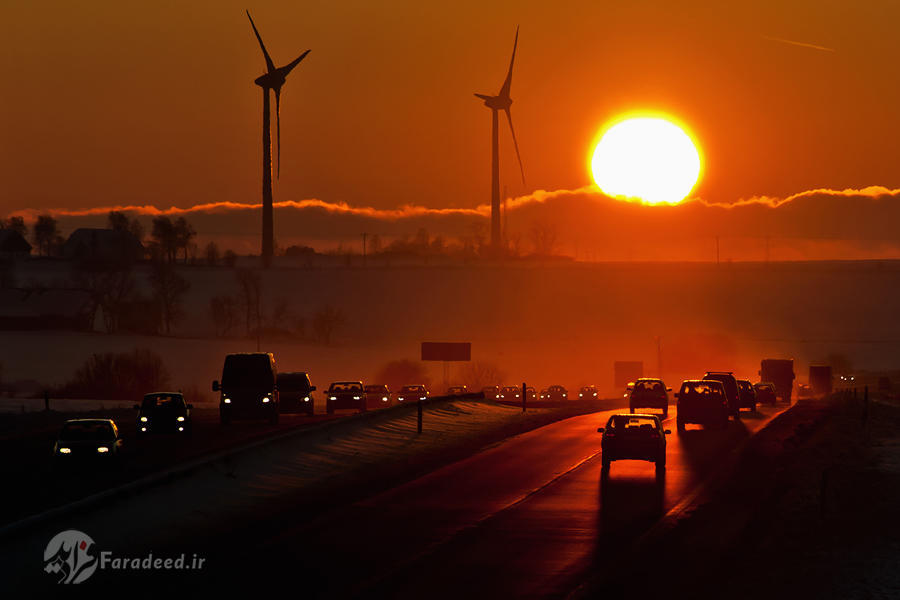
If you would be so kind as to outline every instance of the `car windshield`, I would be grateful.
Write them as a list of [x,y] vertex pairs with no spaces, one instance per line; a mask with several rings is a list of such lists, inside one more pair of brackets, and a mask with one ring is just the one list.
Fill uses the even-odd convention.
[[658,423],[656,419],[648,417],[640,417],[616,415],[610,418],[609,428],[618,431],[624,431],[629,433],[638,431],[645,432],[645,431],[654,432],[658,431]]
[[114,439],[114,434],[111,425],[107,422],[73,422],[65,424],[60,434],[60,439],[68,441],[106,441]]
[[144,397],[142,407],[145,410],[160,409],[177,409],[185,407],[183,396],[179,394],[161,395],[149,395]]
[[637,381],[633,389],[634,393],[654,393],[663,392],[664,388],[662,383],[658,381]]
[[334,392],[357,391],[361,391],[361,385],[358,383],[342,382],[344,383],[333,383],[331,386],[330,391]]
[[681,389],[681,396],[692,395],[704,395],[719,396],[723,394],[722,383],[713,384],[708,381],[693,381],[691,382],[685,382]]

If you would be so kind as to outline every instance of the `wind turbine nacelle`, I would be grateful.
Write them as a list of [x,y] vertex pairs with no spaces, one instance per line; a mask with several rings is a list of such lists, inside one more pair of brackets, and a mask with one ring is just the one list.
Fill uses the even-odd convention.
[[511,98],[498,96],[489,96],[480,94],[476,94],[476,96],[482,99],[487,107],[493,110],[505,110],[509,109],[512,103]]
[[254,83],[262,88],[277,89],[284,85],[286,79],[283,74],[276,70],[262,75],[255,79]]

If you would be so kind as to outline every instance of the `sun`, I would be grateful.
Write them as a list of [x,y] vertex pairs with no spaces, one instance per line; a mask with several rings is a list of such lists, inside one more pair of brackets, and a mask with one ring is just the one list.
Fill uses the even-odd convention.
[[591,167],[594,180],[603,193],[612,197],[637,200],[647,204],[677,204],[689,195],[699,179],[701,168],[700,154],[693,140],[683,129],[666,118],[656,117],[633,117],[619,120],[605,130],[595,148],[591,162]]

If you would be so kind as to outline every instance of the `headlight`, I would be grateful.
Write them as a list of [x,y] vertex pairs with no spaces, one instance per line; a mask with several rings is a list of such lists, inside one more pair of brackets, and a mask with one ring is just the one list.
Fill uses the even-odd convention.
[[309,400],[310,400],[308,396],[307,396],[303,398],[304,403],[305,402],[309,402]]
[[384,401],[388,401],[388,396],[387,398],[386,396],[381,399]]
[[334,400],[336,400],[336,397],[334,396],[330,396],[329,399],[333,401]]
[[271,401],[270,397],[266,396],[268,397],[264,397],[262,400],[263,403],[267,403]]
[[100,453],[107,453],[109,452],[109,448],[105,446],[101,446],[97,448],[97,452]]
[[141,432],[146,432],[147,430],[147,428],[145,427],[141,427]]
[[232,401],[228,398],[224,398],[223,401],[226,404],[230,404],[231,402]]
[[516,396],[517,398],[520,397],[520,394],[516,394],[515,398]]
[[148,420],[149,419],[145,416],[141,416],[143,417],[140,417],[140,421],[143,422],[147,422]]
[[583,394],[581,393],[579,393],[579,397],[583,397]]
[[184,427],[178,427],[178,431],[181,432],[185,431],[184,430]]
[[399,396],[398,401],[402,401],[405,399],[402,397],[400,397]]
[[593,396],[597,396],[597,392],[595,392],[594,391]]
[[498,395],[496,396],[494,397],[496,398],[500,398],[500,396]]
[[360,396],[353,396],[354,401],[355,400],[359,400],[360,398]]
[[69,454],[71,453],[71,449],[67,447],[60,447],[57,451],[61,454]]
[[425,400],[426,398],[427,397],[424,396],[420,397],[420,400]]
[[176,420],[179,422],[181,422],[185,421],[185,417],[183,416],[178,416]]

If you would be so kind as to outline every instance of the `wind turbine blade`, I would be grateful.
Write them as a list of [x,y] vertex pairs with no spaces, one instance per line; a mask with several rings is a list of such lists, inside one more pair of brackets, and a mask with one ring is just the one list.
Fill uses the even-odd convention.
[[525,184],[524,169],[518,146],[516,137],[511,116],[510,108],[506,108],[505,111],[507,117],[511,132],[514,143],[515,150],[517,157],[519,163],[523,186]]
[[268,72],[271,72],[275,70],[274,64],[265,47],[262,39],[250,15],[249,10],[247,10],[246,13],[251,23],[251,25],[264,55],[265,60],[267,67]]
[[311,50],[307,50],[302,53],[299,57],[290,63],[281,68],[285,77],[306,57],[306,56]]
[[514,63],[517,46],[517,44],[519,29],[517,25],[513,51],[506,79],[500,91],[499,96],[509,97]]
[[276,104],[276,136],[277,142],[276,165],[276,178],[280,180],[280,87],[274,89]]
[[494,97],[492,96],[483,94],[475,93],[474,95],[478,98],[479,98],[486,101],[491,99]]

